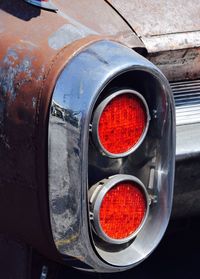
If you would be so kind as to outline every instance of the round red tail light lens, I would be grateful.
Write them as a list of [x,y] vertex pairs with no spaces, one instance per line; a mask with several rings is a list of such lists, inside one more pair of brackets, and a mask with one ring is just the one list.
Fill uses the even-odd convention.
[[127,155],[134,151],[142,142],[146,134],[148,128],[149,122],[149,112],[148,107],[144,98],[138,93],[132,90],[122,90],[115,93],[108,97],[100,104],[95,112],[93,124],[94,128],[93,137],[95,142],[103,153],[111,157],[122,157]]
[[105,234],[111,238],[116,239],[123,239],[128,237],[134,233],[140,226],[145,216],[146,212],[146,200],[143,191],[139,189],[138,185],[132,182],[121,182],[108,191],[104,197],[100,209],[100,224]]
[[[141,182],[137,179],[132,177],[124,180],[124,175],[117,175],[106,183],[102,186],[100,186],[100,189],[96,197],[93,208],[94,208],[94,223],[95,229],[98,235],[103,239],[108,242],[113,243],[118,243],[118,244],[127,242],[136,236],[142,227],[146,219],[148,211],[148,202],[147,193],[145,188]],[[121,181],[121,177],[123,177],[122,181],[117,182],[118,176]]]

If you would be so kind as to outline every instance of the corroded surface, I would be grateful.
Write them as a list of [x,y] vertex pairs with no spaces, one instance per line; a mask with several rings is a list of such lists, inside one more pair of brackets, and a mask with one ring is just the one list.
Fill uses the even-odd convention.
[[102,35],[111,36],[122,42],[126,45],[130,47],[145,47],[142,43],[132,30],[124,21],[105,1],[99,0],[87,0],[81,1],[77,0],[73,1],[69,0],[54,0],[54,3],[58,9],[58,14],[66,19],[83,33],[83,35],[86,30],[86,26],[91,33],[95,32]]
[[163,51],[156,53],[152,53],[148,54],[147,58],[153,63],[156,64],[170,81],[187,80],[197,79],[199,78],[200,68],[200,49],[199,47],[195,47],[193,48],[189,48],[177,50],[169,51]]
[[60,259],[57,253],[53,243],[49,221],[48,194],[47,196],[48,187],[47,174],[47,129],[49,104],[54,86],[57,78],[60,72],[70,58],[85,45],[99,39],[100,37],[94,37],[82,38],[70,45],[62,46],[62,50],[53,48],[49,45],[49,38],[64,25],[70,23],[65,18],[56,14],[41,10],[22,1],[9,0],[0,3],[0,101],[0,151],[1,155],[0,166],[0,193],[1,197],[0,210],[0,219],[1,221],[0,230],[13,235],[17,235],[26,242],[45,254],[54,259]]
[[[1,155],[0,166],[0,193],[1,197],[0,210],[0,230],[10,234],[15,234],[41,252],[54,259],[61,260],[56,250],[52,237],[49,216],[47,162],[47,133],[49,104],[52,92],[58,76],[68,61],[72,57],[84,47],[92,42],[100,40],[103,34],[109,37],[113,34],[113,39],[123,39],[132,36],[132,30],[128,28],[121,18],[106,4],[107,10],[107,21],[109,17],[109,33],[105,23],[100,26],[98,19],[92,26],[86,19],[82,21],[80,17],[76,17],[77,11],[81,8],[79,2],[69,7],[62,1],[55,1],[59,8],[58,13],[46,11],[20,0],[0,1],[0,151]],[[96,6],[86,5],[88,16]],[[133,33],[133,37],[141,44],[137,37]]]
[[157,1],[153,0],[143,0],[139,1],[135,0],[130,1],[124,0],[108,0],[107,2],[111,3],[118,11],[129,23],[139,36],[145,37],[152,36],[180,33],[187,32],[196,31],[200,30],[200,4],[199,0],[188,1],[186,0],[169,0],[171,1],[161,0]]
[[200,2],[197,0],[193,1],[173,0],[168,1],[162,0],[161,1],[145,0],[139,1],[111,0],[106,1],[121,14],[122,18],[127,22],[136,33],[144,44],[147,50],[148,54],[147,58],[157,65],[171,81],[175,80],[194,79],[199,78],[200,64],[200,56],[199,52],[200,42]]
[[[97,0],[78,1],[54,0],[55,4],[58,8],[58,12],[54,13],[41,10],[20,0],[7,0],[0,2],[0,152],[1,156],[0,165],[0,194],[1,198],[0,209],[0,230],[10,234],[16,234],[22,239],[53,259],[60,260],[53,243],[50,224],[48,203],[47,156],[47,136],[48,114],[51,97],[57,78],[68,61],[87,45],[104,37],[111,38],[127,45],[132,48],[144,48],[144,46],[134,33],[116,12],[103,1]],[[146,43],[147,48],[151,45],[153,50],[149,57],[154,63],[158,64],[170,79],[179,78],[195,77],[199,72],[199,49],[194,50],[192,44],[190,50],[186,52],[187,41],[181,51],[176,51],[178,46],[174,45],[174,52],[169,53],[168,38],[165,44],[150,42]],[[68,218],[67,229],[71,232],[67,241],[63,243],[58,229],[57,235],[58,239],[57,247],[71,246],[71,254],[77,256],[83,251],[82,256],[87,259],[88,255],[83,249],[83,243],[78,243],[75,250],[72,243],[76,242],[80,234],[79,227],[75,235],[72,221],[69,217],[70,214],[78,214],[82,208],[67,208],[66,204],[71,198],[72,191],[69,187],[69,181],[65,181],[69,196],[64,196],[59,200],[60,191],[55,192],[53,210],[64,219]],[[77,139],[74,145],[73,155],[79,152],[80,144]],[[79,158],[78,155],[74,166],[68,162],[69,170],[74,171],[77,167]],[[103,61],[105,68],[109,65],[96,53],[92,53],[95,59]],[[81,239],[88,239],[88,231],[86,227]],[[83,81],[80,86],[80,97],[83,92],[83,86],[89,86]],[[79,177],[73,176],[72,180],[74,184]],[[195,64],[193,70],[189,72],[192,64]],[[66,208],[66,212],[62,212],[62,205]],[[99,73],[98,68],[95,74],[96,79]],[[90,74],[95,75],[93,67]],[[60,223],[59,230],[65,223]],[[60,125],[58,133],[63,129]],[[71,154],[66,154],[70,160]],[[174,64],[178,66],[173,70]],[[181,59],[177,63],[177,57]],[[75,135],[77,130],[73,128]],[[173,44],[174,35],[171,40]],[[143,20],[143,25],[147,21]],[[120,55],[119,51],[116,57]]]

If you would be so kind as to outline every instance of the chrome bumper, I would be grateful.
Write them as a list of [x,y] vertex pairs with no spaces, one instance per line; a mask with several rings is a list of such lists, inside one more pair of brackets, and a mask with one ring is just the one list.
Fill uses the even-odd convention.
[[199,141],[200,135],[200,80],[194,80],[192,81],[174,82],[170,84],[171,86],[175,101],[176,109],[176,129],[177,133],[176,152],[176,160],[180,160],[197,156],[200,152],[200,139]]
[[200,213],[200,192],[199,188],[200,182],[200,114],[200,80],[196,80],[192,81],[173,82],[171,84],[176,106],[176,166],[175,179],[174,198],[172,216],[175,218],[195,216]]

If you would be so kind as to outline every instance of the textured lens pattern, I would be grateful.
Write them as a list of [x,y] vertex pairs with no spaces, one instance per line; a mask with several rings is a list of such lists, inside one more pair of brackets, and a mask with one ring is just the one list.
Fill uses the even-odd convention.
[[147,124],[147,116],[145,107],[141,99],[135,95],[126,93],[117,96],[110,101],[104,109],[100,118],[98,130],[99,134],[99,139],[104,149],[113,154],[117,154],[124,153],[130,150],[140,139],[144,131]]
[[145,216],[147,208],[146,205],[146,198],[143,192],[137,184],[132,182],[124,182],[118,184],[109,190],[104,197],[100,209],[100,224],[102,229],[105,234],[111,238],[116,239],[120,239],[127,238],[137,230],[141,224]]

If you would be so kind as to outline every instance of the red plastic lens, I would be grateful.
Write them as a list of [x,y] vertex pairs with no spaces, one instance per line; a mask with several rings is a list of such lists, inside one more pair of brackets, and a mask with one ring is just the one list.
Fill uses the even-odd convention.
[[100,224],[102,229],[105,234],[111,238],[116,239],[121,239],[129,237],[132,234],[139,228],[145,216],[147,209],[147,202],[144,193],[136,183],[132,182],[121,182],[109,190],[104,197],[100,209]]
[[147,124],[147,115],[145,106],[141,99],[137,95],[126,93],[117,96],[110,101],[104,109],[100,117],[98,130],[100,143],[101,143],[105,150],[113,154],[119,154],[127,152],[137,144],[143,134]]

